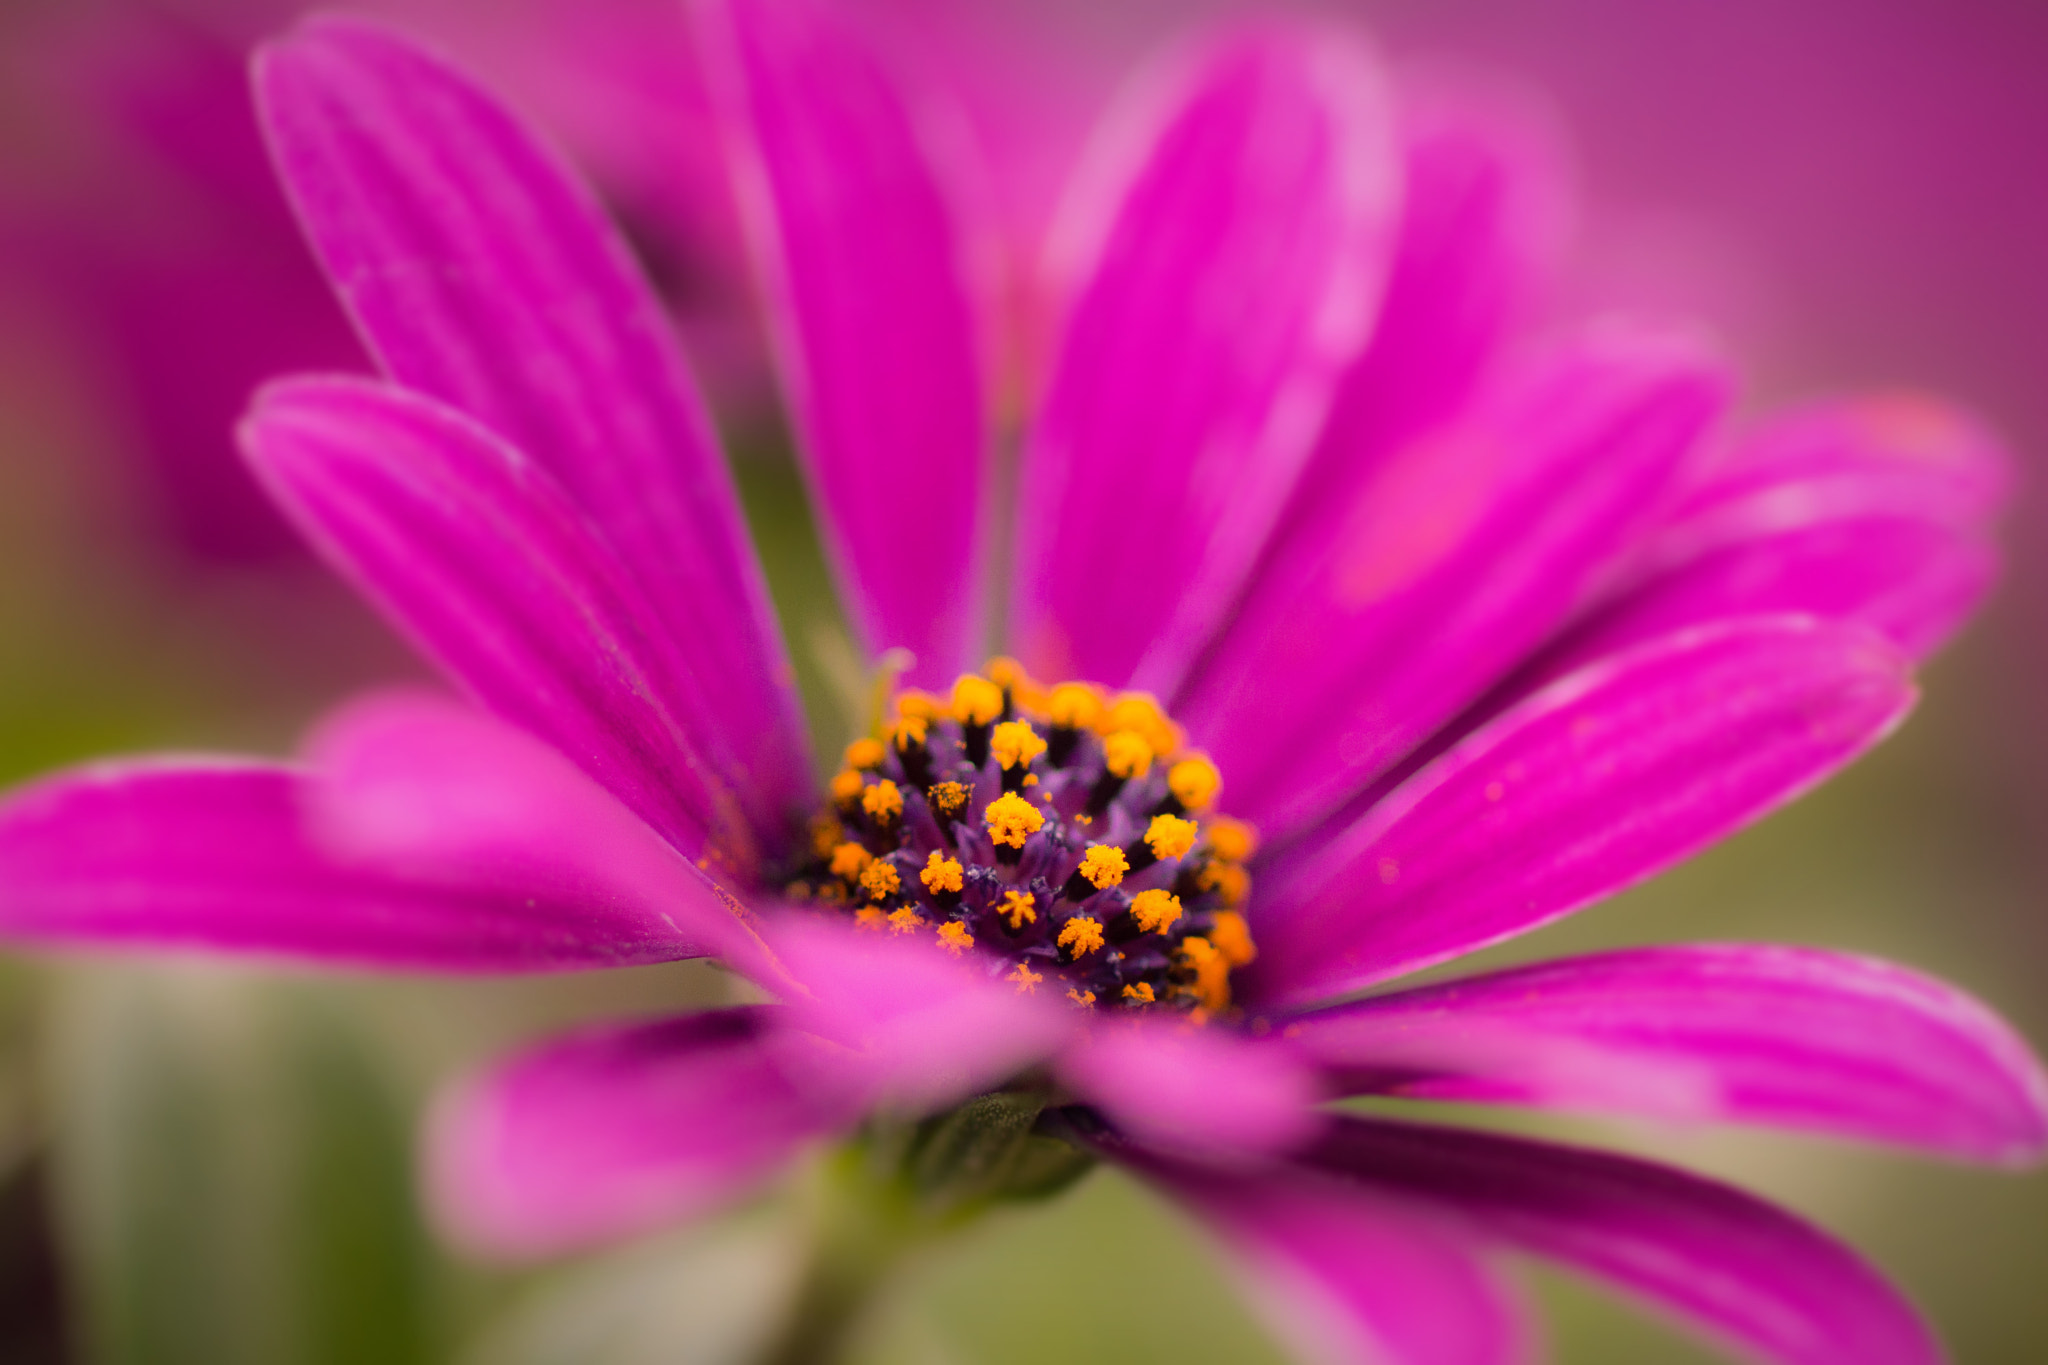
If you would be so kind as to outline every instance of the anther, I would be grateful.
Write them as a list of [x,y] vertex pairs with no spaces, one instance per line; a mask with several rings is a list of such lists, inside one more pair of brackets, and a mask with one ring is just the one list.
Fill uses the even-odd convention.
[[973,946],[974,940],[964,925],[956,921],[949,921],[941,926],[938,932],[938,946],[956,956]]
[[1209,760],[1199,755],[1175,762],[1167,772],[1168,796],[1161,801],[1159,813],[1179,814],[1202,811],[1212,804],[1221,787],[1220,774]]
[[844,842],[834,847],[830,856],[829,868],[832,874],[848,881],[856,881],[873,861],[872,855],[857,842]]
[[920,881],[931,895],[942,903],[957,900],[963,888],[963,865],[938,851],[933,851],[929,856],[926,865],[919,873]]
[[836,773],[828,785],[829,793],[836,804],[842,807],[849,807],[860,797],[864,784],[863,776],[859,771],[848,768]]
[[998,909],[1007,919],[1012,932],[1020,931],[1024,925],[1035,923],[1036,919],[1035,907],[1036,899],[1032,893],[1009,890],[1004,893],[1004,902]]
[[1104,772],[1090,791],[1085,812],[1091,816],[1099,816],[1119,794],[1128,780],[1143,777],[1149,773],[1153,758],[1152,748],[1142,736],[1131,730],[1119,730],[1108,735],[1104,741]]
[[1047,750],[1047,745],[1026,721],[1015,720],[998,723],[992,731],[990,747],[1002,770],[1002,786],[1005,791],[1016,791],[1021,789],[1030,775],[1029,770],[1033,761]]
[[1145,981],[1124,986],[1121,997],[1126,1003],[1148,1005],[1155,1002],[1155,994],[1151,985]]
[[936,784],[928,789],[927,798],[932,810],[941,818],[950,819],[958,816],[966,807],[969,797],[968,789],[960,783],[949,781]]
[[1227,862],[1242,863],[1249,860],[1256,849],[1257,837],[1253,828],[1243,822],[1225,817],[1214,817],[1206,823],[1207,844],[1214,856]]
[[1149,933],[1165,933],[1182,915],[1182,905],[1179,899],[1166,891],[1157,888],[1140,892],[1132,898],[1130,913],[1141,929]]
[[1083,915],[1068,920],[1061,930],[1056,941],[1057,946],[1063,950],[1064,960],[1071,961],[1100,949],[1105,941],[1101,925],[1094,919]]
[[898,820],[902,813],[903,803],[901,792],[893,781],[884,779],[874,785],[866,788],[861,795],[862,808],[878,828],[885,828]]
[[1016,983],[1019,994],[1035,994],[1038,986],[1043,980],[1043,974],[1032,971],[1026,963],[1018,962],[1005,979]]
[[1047,712],[1051,725],[1049,760],[1056,766],[1063,766],[1069,761],[1083,731],[1092,730],[1106,709],[1100,690],[1086,684],[1069,682],[1054,686],[1047,698]]
[[968,761],[978,769],[987,761],[991,728],[1004,711],[1005,703],[1002,690],[987,679],[968,673],[956,681],[952,695],[952,714],[962,727],[963,743]]
[[991,802],[983,815],[989,835],[995,845],[998,861],[1012,866],[1017,861],[1028,837],[1038,832],[1044,825],[1044,814],[1021,796],[1005,793]]
[[881,861],[871,862],[860,874],[859,881],[874,902],[882,902],[901,889],[900,877],[894,865]]
[[872,770],[879,767],[887,755],[880,741],[865,737],[849,743],[843,755],[847,768],[859,770]]
[[1106,735],[1121,730],[1134,731],[1146,740],[1155,755],[1170,758],[1181,745],[1181,731],[1165,715],[1155,698],[1147,693],[1120,693],[1097,724]]

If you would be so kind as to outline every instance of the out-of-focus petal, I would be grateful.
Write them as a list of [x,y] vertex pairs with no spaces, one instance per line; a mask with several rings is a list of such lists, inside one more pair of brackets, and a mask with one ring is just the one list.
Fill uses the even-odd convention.
[[1301,1361],[1324,1365],[1520,1365],[1535,1358],[1534,1337],[1519,1302],[1463,1226],[1412,1204],[1292,1169],[1247,1177],[1178,1163],[1136,1149],[1111,1147],[1105,1153],[1134,1167],[1212,1225],[1229,1254],[1250,1274],[1251,1304]]
[[1878,1273],[1836,1240],[1786,1213],[1739,1191],[1657,1165],[1603,1153],[1455,1129],[1348,1118],[1336,1121],[1303,1163],[1369,1188],[1420,1198],[1463,1217],[1475,1232],[1598,1278],[1764,1358],[1786,1365],[1939,1365],[1944,1356],[1915,1312]]
[[1641,880],[1785,803],[1861,753],[1897,725],[1915,696],[1904,657],[1871,631],[1795,618],[1751,618],[1666,638],[1582,669],[1518,704],[1407,781],[1347,831],[1282,863],[1265,876],[1255,927],[1261,955],[1248,971],[1247,989],[1262,1005],[1308,1004],[1458,955],[1528,930]]
[[304,786],[305,816],[320,844],[348,861],[571,904],[611,913],[631,939],[661,924],[773,988],[783,981],[741,903],[554,748],[478,711],[424,694],[386,694],[363,699],[328,717],[310,738],[304,754],[316,777]]
[[1377,461],[1368,480],[1301,537],[1276,547],[1254,593],[1191,685],[1178,713],[1230,778],[1230,807],[1277,839],[1359,789],[1488,689],[1589,598],[1604,573],[1666,511],[1701,436],[1726,400],[1726,380],[1688,345],[1619,332],[1586,338],[1544,363],[1478,416],[1434,430]]
[[1160,1022],[1133,1019],[1095,1028],[1059,1060],[1057,1075],[1079,1098],[1094,1106],[1119,1130],[1148,1145],[1185,1155],[1226,1161],[1264,1155],[1297,1145],[1314,1132],[1321,1121],[1315,1107],[1322,1098],[1316,1074],[1287,1048],[1252,1044],[1227,1031],[1187,1027],[1184,1021]]
[[579,181],[501,106],[449,66],[375,24],[328,16],[263,49],[254,77],[260,112],[281,177],[315,249],[374,356],[394,381],[465,411],[527,453],[573,495],[645,591],[704,694],[721,697],[721,719],[754,780],[794,806],[808,799],[808,766],[787,663],[730,480],[665,316],[622,242]]
[[619,966],[700,956],[710,948],[703,939],[638,906],[581,895],[564,886],[517,889],[469,880],[412,876],[347,861],[315,841],[305,819],[313,779],[299,769],[250,762],[166,760],[103,765],[57,774],[12,794],[0,808],[0,936],[16,944],[214,951],[393,970],[496,972]]
[[1814,950],[1753,945],[1703,945],[1625,951],[1549,962],[1407,991],[1300,1017],[1286,1027],[1289,1044],[1328,1066],[1345,1088],[1430,1099],[1532,1104],[1683,1120],[1759,1123],[1872,1139],[1972,1160],[2018,1165],[2039,1157],[2048,1142],[2048,1078],[2026,1043],[1986,1007],[1950,987],[1889,964]]
[[1398,220],[1399,166],[1385,81],[1372,57],[1325,30],[1247,29],[1209,49],[1191,69],[1156,79],[1113,122],[1069,204],[1062,240],[1083,284],[1069,313],[1046,399],[1026,449],[1012,626],[1026,662],[1046,676],[1076,676],[1167,692],[1228,611],[1313,447],[1338,380],[1367,338],[1382,292]]
[[803,985],[805,994],[790,996],[790,1012],[803,1028],[846,1049],[843,1068],[882,1103],[912,1111],[940,1107],[1002,1081],[1059,1050],[1081,1026],[1079,1012],[1063,1002],[1024,993],[1000,975],[1009,964],[972,953],[956,959],[925,929],[904,935],[857,930],[847,923],[795,912],[768,925],[768,939],[788,973]]
[[456,1240],[478,1251],[513,1257],[544,1256],[678,1221],[741,1197],[790,1159],[805,1142],[848,1125],[857,1114],[858,1095],[836,1084],[824,1049],[782,1026],[773,1007],[714,1011],[646,1024],[600,1028],[546,1044],[463,1083],[441,1098],[426,1139],[426,1187],[437,1220]]
[[842,592],[871,651],[905,646],[917,656],[909,680],[942,686],[976,661],[983,644],[982,500],[987,437],[977,300],[956,188],[947,183],[925,116],[843,17],[808,1],[725,0],[703,7],[728,84],[739,132],[731,141],[761,263],[776,310],[784,378]]
[[[745,845],[748,829],[732,816],[745,795],[699,741],[715,702],[685,692],[652,632],[660,629],[613,556],[546,472],[471,421],[421,398],[365,380],[291,380],[263,391],[242,430],[243,447],[264,483],[320,551],[449,675],[491,710],[549,740],[694,857],[709,840]],[[756,825],[773,825],[773,813],[754,808]],[[685,726],[694,707],[699,727]]]

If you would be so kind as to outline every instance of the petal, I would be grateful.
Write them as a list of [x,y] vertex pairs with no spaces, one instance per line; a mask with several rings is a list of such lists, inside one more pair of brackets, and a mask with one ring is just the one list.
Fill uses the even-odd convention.
[[254,71],[259,110],[284,185],[316,251],[372,353],[394,381],[466,412],[532,457],[569,491],[647,594],[671,638],[684,642],[702,693],[722,697],[721,716],[759,782],[797,805],[808,797],[807,761],[787,664],[729,478],[663,311],[589,192],[505,110],[453,69],[383,28],[357,20],[323,17],[261,51]]
[[1946,985],[1882,962],[1811,950],[1751,945],[1705,945],[1623,951],[1548,962],[1398,993],[1300,1017],[1288,1024],[1289,1043],[1331,1069],[1348,1088],[1428,1099],[1532,1104],[1677,1119],[1758,1123],[1873,1139],[1970,1160],[2023,1165],[2048,1150],[2048,1077],[2024,1041],[1985,1006]]
[[881,1101],[911,1111],[934,1109],[993,1086],[1056,1052],[1080,1027],[1077,1010],[1021,991],[1001,976],[1008,963],[972,953],[956,960],[926,930],[899,935],[859,931],[844,922],[801,913],[784,916],[769,925],[769,941],[792,977],[802,982],[807,994],[790,998],[791,1014],[801,1027],[848,1050],[841,1064]]
[[1180,716],[1230,777],[1230,808],[1279,839],[1356,791],[1486,691],[1584,603],[1624,551],[1658,522],[1727,391],[1722,375],[1687,346],[1641,334],[1601,333],[1568,347],[1471,420],[1435,430],[1377,461],[1369,480],[1300,537],[1276,548],[1254,592],[1182,701]]
[[436,1221],[457,1241],[475,1250],[520,1258],[554,1254],[687,1218],[738,1198],[787,1162],[806,1142],[848,1125],[857,1114],[857,1098],[835,1083],[823,1050],[783,1026],[772,1006],[717,1011],[637,1025],[603,1027],[551,1042],[461,1084],[438,1102],[426,1138],[426,1181]]
[[1865,750],[1899,723],[1914,696],[1905,661],[1888,643],[1866,631],[1796,618],[1758,618],[1668,637],[1581,670],[1520,703],[1411,778],[1344,833],[1267,874],[1255,930],[1261,950],[1245,988],[1263,1004],[1304,1004],[1420,968],[1527,931],[1651,875],[1790,800]]
[[986,433],[977,310],[954,189],[932,149],[933,129],[845,19],[814,4],[727,0],[710,49],[724,58],[741,136],[733,149],[769,294],[776,300],[780,358],[809,479],[842,588],[871,653],[904,646],[916,655],[911,681],[943,686],[978,659],[982,643],[982,510]]
[[664,961],[700,955],[706,948],[669,920],[555,888],[518,888],[404,874],[349,862],[314,841],[304,819],[313,779],[299,769],[255,762],[170,760],[158,763],[107,764],[54,775],[14,793],[0,808],[0,937],[19,944],[218,951],[383,969],[464,972],[541,971]]
[[1599,1278],[1740,1347],[1784,1365],[1938,1365],[1943,1355],[1910,1305],[1855,1253],[1800,1220],[1744,1193],[1664,1167],[1608,1154],[1447,1128],[1344,1117],[1336,1122],[1304,1163],[1371,1189],[1417,1198],[1463,1217],[1475,1232]]
[[[258,475],[321,553],[448,674],[491,710],[554,743],[636,811],[694,855],[710,839],[744,848],[748,831],[722,814],[751,793],[732,790],[681,716],[720,714],[679,684],[639,594],[552,478],[490,433],[429,401],[366,380],[288,380],[261,393],[240,435]],[[755,826],[775,828],[774,815],[755,806]]]
[[748,913],[735,898],[555,749],[482,713],[429,695],[385,694],[359,700],[327,718],[308,740],[304,755],[316,774],[303,795],[304,817],[321,846],[352,863],[556,901],[606,911],[629,939],[663,926],[699,947],[693,955],[717,956],[771,987],[783,982]]
[[1156,79],[1110,126],[1068,207],[1062,253],[1085,283],[1072,307],[1024,468],[1013,625],[1024,659],[1040,673],[1171,691],[1189,660],[1223,618],[1309,454],[1339,377],[1365,341],[1381,295],[1398,214],[1398,168],[1385,81],[1371,55],[1324,31],[1254,28],[1209,49],[1192,69]]
[[1117,1129],[1150,1146],[1211,1160],[1241,1159],[1286,1150],[1303,1142],[1321,1122],[1315,1107],[1322,1097],[1316,1076],[1287,1049],[1254,1045],[1225,1030],[1132,1019],[1093,1028],[1084,1042],[1060,1057],[1057,1075],[1081,1099],[1097,1108]]
[[1250,1274],[1251,1304],[1300,1361],[1344,1365],[1367,1360],[1379,1365],[1514,1365],[1536,1359],[1533,1336],[1519,1303],[1499,1274],[1477,1253],[1470,1232],[1439,1214],[1376,1193],[1297,1171],[1242,1178],[1128,1149],[1110,1152],[1146,1175],[1212,1226],[1224,1247]]

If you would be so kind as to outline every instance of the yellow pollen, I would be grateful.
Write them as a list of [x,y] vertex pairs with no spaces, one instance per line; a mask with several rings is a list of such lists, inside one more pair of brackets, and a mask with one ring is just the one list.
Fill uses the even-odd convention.
[[888,922],[892,936],[913,932],[923,926],[925,922],[914,907],[904,906],[888,914]]
[[889,917],[886,913],[874,907],[864,907],[855,912],[856,927],[862,931],[879,932],[887,922]]
[[1074,917],[1063,926],[1057,939],[1058,946],[1072,951],[1074,957],[1079,958],[1097,950],[1103,946],[1104,938],[1101,926],[1096,920],[1088,917]]
[[948,781],[939,783],[928,789],[927,796],[930,805],[940,816],[949,818],[958,814],[967,804],[969,793],[965,786],[957,782]]
[[851,769],[845,769],[834,775],[829,784],[829,792],[836,803],[843,805],[849,804],[861,795],[864,783],[861,772]]
[[964,925],[958,922],[947,922],[941,926],[938,932],[938,946],[956,956],[973,946],[974,940]]
[[1179,748],[1182,741],[1181,731],[1166,716],[1154,697],[1146,693],[1121,693],[1110,706],[1098,726],[1105,734],[1125,729],[1134,731],[1144,738],[1158,757],[1169,757]]
[[942,852],[935,851],[930,854],[926,865],[919,873],[920,880],[929,892],[934,894],[961,892],[963,885],[963,866],[957,861],[946,857]]
[[1044,815],[1027,800],[1015,794],[1004,794],[991,802],[983,814],[992,842],[1021,849],[1029,836],[1041,829],[1044,823]]
[[810,821],[809,830],[813,852],[820,857],[828,856],[844,836],[844,830],[840,821],[829,815],[819,815]]
[[1018,720],[997,724],[992,735],[990,750],[998,759],[1001,767],[1006,770],[1022,765],[1027,767],[1048,748],[1046,742],[1039,737],[1027,721]]
[[955,682],[952,694],[952,711],[954,718],[964,724],[978,726],[991,724],[1001,715],[1004,705],[1002,690],[994,683],[978,675],[966,674]]
[[918,719],[928,722],[938,720],[946,714],[946,709],[940,699],[927,692],[911,689],[898,694],[895,701],[895,710],[899,719]]
[[1214,913],[1208,938],[1224,959],[1233,967],[1245,966],[1254,960],[1257,954],[1244,917],[1232,910]]
[[891,745],[901,753],[927,743],[929,721],[924,717],[907,715],[899,718],[888,732]]
[[833,875],[849,880],[857,879],[873,862],[872,855],[858,843],[845,842],[835,846],[831,852],[830,869]]
[[1150,1004],[1155,1002],[1155,994],[1150,983],[1140,982],[1132,985],[1127,985],[1123,988],[1122,997],[1126,1001],[1143,1004]]
[[1020,930],[1024,924],[1035,923],[1035,897],[1032,893],[1008,890],[999,911],[1007,916],[1009,925],[1012,931]]
[[1145,932],[1164,933],[1181,917],[1182,909],[1180,900],[1165,890],[1154,889],[1139,892],[1133,899],[1129,910]]
[[1042,974],[1031,970],[1026,964],[1019,962],[1005,979],[1016,983],[1019,994],[1035,994],[1037,988],[1044,978]]
[[1161,814],[1153,818],[1144,839],[1156,858],[1177,859],[1185,856],[1194,846],[1199,829],[1195,822],[1168,814]]
[[1066,729],[1093,729],[1100,720],[1106,708],[1100,689],[1084,683],[1068,682],[1055,686],[1049,694],[1045,709],[1053,725]]
[[1136,731],[1122,730],[1111,734],[1104,740],[1106,768],[1112,775],[1123,778],[1142,778],[1149,772],[1154,756],[1152,747]]
[[1203,890],[1215,892],[1226,907],[1243,904],[1249,894],[1250,878],[1243,868],[1231,863],[1211,862],[1202,867],[1196,875],[1196,883]]
[[875,861],[860,873],[859,882],[868,892],[872,900],[879,902],[898,891],[901,885],[900,877],[895,867],[887,862]]
[[995,656],[988,661],[983,671],[988,679],[1004,690],[1012,690],[1022,683],[1028,682],[1028,676],[1020,662],[1010,656]]
[[1248,860],[1257,849],[1257,836],[1255,830],[1246,823],[1225,817],[1215,817],[1206,824],[1208,846],[1217,858],[1230,862],[1242,863]]
[[1067,992],[1067,998],[1077,1006],[1084,1008],[1093,1006],[1096,999],[1094,992],[1069,988]]
[[1214,764],[1204,757],[1194,756],[1177,761],[1168,772],[1168,787],[1172,794],[1189,811],[1200,811],[1209,806],[1218,794],[1221,784],[1220,775]]
[[865,789],[862,794],[862,806],[869,816],[878,822],[885,824],[899,816],[904,808],[900,791],[894,782],[886,779]]
[[1226,1009],[1229,1004],[1228,974],[1232,965],[1208,939],[1198,936],[1190,936],[1181,943],[1180,961],[1195,972],[1196,979],[1191,989],[1205,1010],[1215,1011]]
[[869,770],[879,767],[886,754],[880,742],[872,738],[862,738],[854,741],[846,747],[844,758],[847,768]]
[[1128,859],[1122,849],[1105,845],[1091,845],[1086,851],[1078,869],[1085,879],[1099,890],[1118,886],[1129,869]]

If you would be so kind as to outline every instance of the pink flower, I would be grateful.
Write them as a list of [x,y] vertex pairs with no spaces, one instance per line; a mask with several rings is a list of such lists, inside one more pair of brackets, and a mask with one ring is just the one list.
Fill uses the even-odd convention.
[[[705,11],[809,476],[861,643],[916,656],[890,720],[818,791],[774,622],[711,431],[653,297],[584,189],[467,79],[377,27],[319,20],[266,51],[257,78],[268,137],[302,224],[385,377],[287,379],[260,394],[241,434],[256,472],[304,533],[470,698],[370,697],[325,722],[297,763],[167,759],[58,774],[0,808],[0,930],[18,943],[199,947],[401,970],[554,971],[713,955],[779,1002],[571,1036],[471,1080],[442,1103],[430,1142],[431,1188],[448,1229],[481,1249],[542,1254],[698,1213],[864,1122],[916,1125],[907,1182],[948,1132],[996,1163],[940,1182],[953,1198],[1032,1190],[1089,1157],[1120,1162],[1215,1224],[1312,1356],[1441,1364],[1519,1359],[1525,1334],[1495,1276],[1501,1247],[1572,1264],[1777,1361],[1868,1365],[1939,1357],[1918,1318],[1867,1265],[1821,1233],[1738,1192],[1634,1159],[1326,1109],[1359,1093],[1788,1126],[2002,1164],[2034,1160],[2048,1138],[2048,1088],[2027,1046],[1974,1001],[1901,969],[1831,953],[1733,944],[1623,951],[1355,998],[1366,989],[1533,928],[1650,875],[1797,795],[1886,735],[1912,702],[1911,664],[1954,629],[1990,582],[2003,459],[1975,425],[1932,400],[1881,396],[1825,405],[1720,439],[1726,379],[1691,346],[1607,329],[1525,348],[1511,332],[1531,254],[1520,169],[1478,124],[1399,111],[1369,50],[1323,27],[1255,25],[1180,51],[1123,105],[1076,184],[1059,238],[1070,291],[1049,377],[1025,427],[1020,492],[999,531],[992,492],[985,293],[954,150],[885,63],[805,0],[725,0]],[[990,617],[982,565],[1012,542],[1007,620],[1020,657],[970,675]]]

